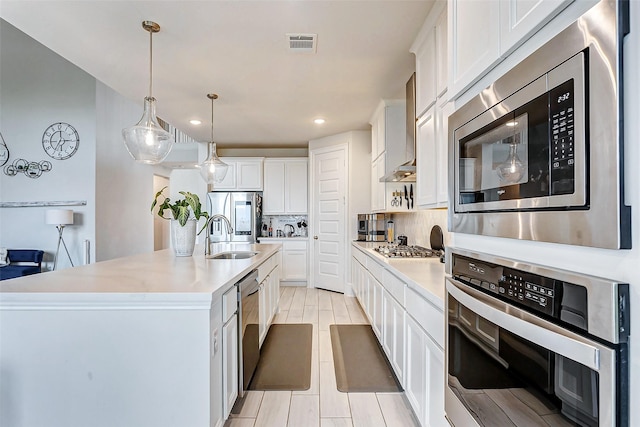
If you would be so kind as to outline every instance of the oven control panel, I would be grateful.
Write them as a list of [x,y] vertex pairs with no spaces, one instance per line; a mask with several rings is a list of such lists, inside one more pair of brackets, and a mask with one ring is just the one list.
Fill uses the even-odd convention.
[[453,256],[453,277],[467,284],[484,290],[504,300],[527,308],[532,311],[555,317],[557,316],[559,304],[555,302],[560,300],[562,292],[562,284],[550,278],[495,264],[483,262],[460,256]]
[[553,315],[553,311],[556,293],[555,284],[554,280],[513,269],[507,268],[503,268],[503,273],[499,280],[498,289],[498,293],[510,300],[516,301],[533,309],[548,315]]

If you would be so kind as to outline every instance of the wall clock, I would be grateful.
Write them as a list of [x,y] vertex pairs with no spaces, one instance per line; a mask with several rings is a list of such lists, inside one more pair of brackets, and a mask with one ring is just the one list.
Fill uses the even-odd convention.
[[6,143],[3,138],[1,132],[0,134],[0,167],[5,165],[7,162],[9,158],[10,154],[7,146]]
[[50,125],[45,131],[42,138],[43,150],[52,158],[58,160],[64,160],[69,158],[75,154],[79,146],[79,136],[75,128],[67,123],[60,122]]

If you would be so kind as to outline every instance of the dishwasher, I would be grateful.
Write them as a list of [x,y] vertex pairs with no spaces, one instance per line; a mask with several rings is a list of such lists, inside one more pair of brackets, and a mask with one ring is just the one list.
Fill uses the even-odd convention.
[[259,293],[258,270],[253,270],[237,283],[239,297],[238,318],[239,326],[238,330],[239,338],[238,336],[239,378],[238,384],[239,386],[238,394],[239,398],[243,398],[258,363],[260,357],[259,342],[259,321],[260,317],[259,308]]

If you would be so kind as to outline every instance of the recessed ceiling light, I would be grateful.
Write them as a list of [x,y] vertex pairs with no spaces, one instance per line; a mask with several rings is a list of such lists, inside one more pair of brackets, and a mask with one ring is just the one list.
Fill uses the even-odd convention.
[[189,122],[193,125],[200,125],[202,123],[201,120],[194,119]]
[[319,118],[318,118],[314,120],[314,123],[317,124],[323,124],[325,123],[325,119]]

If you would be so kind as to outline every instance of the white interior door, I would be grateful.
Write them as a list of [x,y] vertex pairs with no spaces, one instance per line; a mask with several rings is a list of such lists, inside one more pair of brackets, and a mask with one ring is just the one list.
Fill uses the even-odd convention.
[[344,293],[345,288],[346,240],[346,202],[345,198],[347,189],[346,168],[346,145],[321,149],[312,152],[313,165],[312,188],[313,196],[312,217],[312,241],[311,259],[313,274],[312,287],[325,289]]

